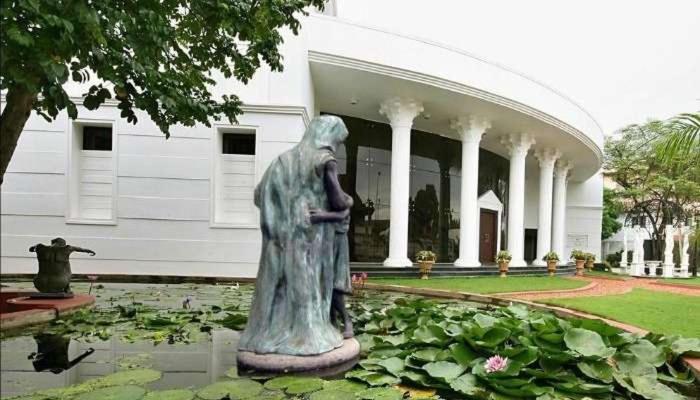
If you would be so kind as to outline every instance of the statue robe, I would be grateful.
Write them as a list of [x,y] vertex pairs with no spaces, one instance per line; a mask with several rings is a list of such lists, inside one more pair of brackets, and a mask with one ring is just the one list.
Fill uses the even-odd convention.
[[254,296],[247,325],[239,341],[239,349],[263,354],[270,353],[297,355],[314,355],[329,351],[342,345],[342,336],[330,321],[331,300],[333,287],[333,242],[335,234],[334,223],[310,224],[309,209],[328,209],[328,201],[323,182],[324,164],[333,157],[333,148],[319,144],[319,136],[328,135],[330,131],[314,134],[313,123],[300,143],[274,160],[265,173],[255,192],[255,204],[260,210],[260,221],[263,238],[261,255]]

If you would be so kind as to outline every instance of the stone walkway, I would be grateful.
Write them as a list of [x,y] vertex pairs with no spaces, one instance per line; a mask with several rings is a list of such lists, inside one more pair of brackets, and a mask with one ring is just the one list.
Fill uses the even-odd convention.
[[700,285],[696,288],[689,285],[687,288],[675,286],[666,286],[654,284],[658,280],[654,279],[635,278],[626,280],[618,280],[583,276],[585,277],[572,277],[571,279],[587,281],[596,283],[596,285],[585,290],[562,291],[555,293],[531,293],[525,292],[509,294],[506,297],[527,300],[535,300],[547,298],[559,298],[582,297],[611,295],[628,293],[635,288],[640,288],[654,291],[696,296],[700,296]]

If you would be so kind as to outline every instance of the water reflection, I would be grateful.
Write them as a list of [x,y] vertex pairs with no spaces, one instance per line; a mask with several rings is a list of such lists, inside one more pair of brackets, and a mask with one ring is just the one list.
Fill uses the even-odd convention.
[[29,355],[28,359],[32,360],[32,363],[36,372],[47,371],[58,374],[73,367],[79,363],[94,352],[94,348],[90,347],[72,360],[69,360],[69,352],[70,338],[64,336],[52,334],[39,334],[34,337],[37,344],[37,351]]
[[122,369],[139,367],[152,368],[163,372],[163,378],[148,385],[149,389],[171,389],[192,386],[200,387],[217,381],[228,373],[235,373],[238,332],[222,328],[211,332],[211,338],[188,344],[172,344],[162,343],[154,346],[152,342],[127,343],[115,336],[108,340],[86,343],[55,335],[39,335],[35,337],[18,337],[3,340],[1,348],[2,356],[0,363],[0,396],[4,398],[51,388],[64,387],[116,372]]

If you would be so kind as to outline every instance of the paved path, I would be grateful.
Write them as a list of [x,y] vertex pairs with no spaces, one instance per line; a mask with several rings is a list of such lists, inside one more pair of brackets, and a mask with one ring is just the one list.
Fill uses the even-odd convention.
[[654,279],[635,278],[626,280],[617,280],[594,277],[572,277],[571,279],[595,282],[595,286],[585,290],[563,291],[555,293],[525,293],[509,294],[508,297],[526,300],[535,300],[547,298],[560,298],[581,297],[610,295],[627,293],[636,288],[640,288],[655,291],[680,294],[694,296],[700,296],[700,284],[697,288],[693,287],[684,288],[676,286],[665,286],[653,284],[658,281]]

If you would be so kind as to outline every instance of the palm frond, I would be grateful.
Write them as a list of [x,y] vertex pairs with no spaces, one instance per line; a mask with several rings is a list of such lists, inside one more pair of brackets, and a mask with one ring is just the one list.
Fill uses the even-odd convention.
[[690,157],[700,161],[700,112],[694,113],[684,113],[672,118],[665,123],[666,134],[661,137],[657,143],[657,154],[662,162],[669,162],[678,157]]

